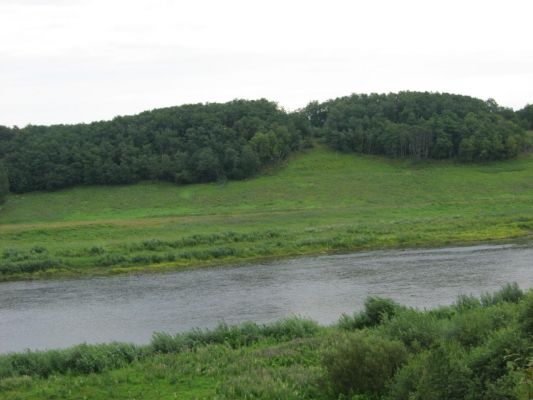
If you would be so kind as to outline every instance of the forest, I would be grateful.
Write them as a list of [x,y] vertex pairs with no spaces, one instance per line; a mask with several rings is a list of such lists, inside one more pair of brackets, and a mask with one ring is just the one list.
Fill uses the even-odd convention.
[[0,204],[2,204],[5,202],[7,194],[9,193],[9,183],[8,179],[7,172],[4,166],[0,163]]
[[509,159],[518,155],[527,145],[524,127],[529,123],[526,114],[498,106],[494,100],[485,101],[465,96],[431,93],[402,92],[397,94],[354,95],[333,100],[323,103],[310,103],[306,109],[306,114],[317,136],[323,137],[330,146],[341,151],[351,151],[361,153],[386,155],[392,157],[411,157],[421,159],[456,159],[466,162],[478,162]]
[[45,126],[28,126],[22,129],[0,129],[0,156],[7,166],[11,191],[22,192],[57,189],[76,185],[133,183],[142,180],[161,180],[181,183],[215,181],[221,179],[242,179],[254,174],[266,164],[278,161],[302,145],[301,130],[296,126],[295,119],[277,108],[276,104],[263,100],[253,101],[235,101],[223,104],[189,105],[155,110],[128,117],[117,117],[111,121],[86,124]]
[[254,175],[269,165],[279,163],[291,153],[312,145],[314,141],[322,141],[336,150],[417,159],[452,159],[462,162],[480,162],[509,159],[532,147],[533,141],[526,131],[533,128],[533,105],[518,111],[499,106],[494,100],[485,101],[462,95],[421,92],[402,92],[387,94],[353,95],[323,102],[312,102],[304,109],[289,113],[273,102],[265,100],[236,100],[226,103],[193,104],[146,111],[137,115],[116,117],[112,120],[86,124],[14,127],[0,126],[0,163],[0,203],[7,194],[6,174],[11,192],[18,193],[52,190],[80,185],[124,184],[150,180],[190,183],[245,179]]

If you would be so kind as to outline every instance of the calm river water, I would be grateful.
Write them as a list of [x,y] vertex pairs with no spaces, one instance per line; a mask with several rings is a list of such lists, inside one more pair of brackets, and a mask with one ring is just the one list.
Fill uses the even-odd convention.
[[71,280],[0,283],[0,352],[66,347],[84,342],[91,343],[115,341],[147,343],[154,331],[178,332],[197,327],[208,328],[222,321],[233,324],[248,320],[262,323],[293,315],[306,316],[325,324],[335,322],[341,314],[360,310],[366,297],[371,295],[388,297],[406,305],[425,308],[452,303],[459,294],[476,294],[497,289],[506,282],[516,282],[523,288],[533,287],[533,247],[500,245],[463,247],[423,250],[398,250],[312,257],[242,266],[188,270],[171,273]]

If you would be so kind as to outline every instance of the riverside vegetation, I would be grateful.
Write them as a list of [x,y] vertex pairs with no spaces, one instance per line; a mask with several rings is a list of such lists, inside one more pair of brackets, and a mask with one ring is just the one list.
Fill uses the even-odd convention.
[[103,345],[81,345],[63,350],[7,354],[0,356],[0,392],[3,399],[159,399],[163,398],[192,399],[321,399],[487,400],[506,399],[529,400],[533,392],[533,290],[523,293],[516,284],[509,284],[496,293],[479,297],[461,296],[454,305],[423,311],[404,307],[390,300],[379,298],[367,298],[364,310],[351,316],[345,314],[335,326],[323,327],[309,320],[292,318],[268,325],[249,323],[237,326],[221,325],[213,330],[199,330],[173,335],[157,332],[148,346],[115,343]]
[[392,247],[431,246],[480,241],[527,238],[533,230],[533,158],[525,156],[512,160],[487,164],[458,164],[450,161],[414,162],[410,160],[392,160],[375,156],[338,153],[322,146],[290,157],[286,164],[256,178],[244,181],[177,186],[167,183],[140,183],[135,185],[86,187],[56,191],[12,195],[0,211],[0,280],[92,274],[111,274],[129,271],[153,271],[190,266],[238,262],[259,258]]
[[153,271],[190,266],[229,263],[267,257],[293,256],[325,252],[413,246],[431,246],[480,241],[527,238],[533,230],[533,158],[525,156],[514,160],[484,164],[458,164],[450,161],[414,162],[410,160],[392,160],[374,156],[337,153],[322,146],[290,157],[286,164],[256,178],[244,181],[177,186],[167,183],[140,183],[135,185],[83,187],[58,191],[11,195],[0,214],[0,279],[5,280],[72,275],[103,274],[146,270]]
[[533,160],[526,154],[533,146],[531,105],[518,112],[471,97],[436,93],[403,92],[385,95],[353,95],[321,103],[311,102],[305,109],[290,113],[265,100],[172,107],[90,124],[14,127],[0,127],[0,203],[5,199],[8,185],[13,193],[0,209],[0,280],[27,279],[156,270],[328,252],[515,239],[529,236],[533,228]]

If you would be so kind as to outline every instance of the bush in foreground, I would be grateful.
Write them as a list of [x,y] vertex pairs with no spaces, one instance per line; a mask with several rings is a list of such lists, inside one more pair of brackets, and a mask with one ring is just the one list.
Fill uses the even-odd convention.
[[396,372],[407,359],[408,353],[402,342],[378,336],[372,336],[365,332],[359,332],[354,335],[342,339],[335,349],[324,357],[324,364],[332,391],[337,395],[349,395],[358,394],[376,397],[385,393],[388,385]]

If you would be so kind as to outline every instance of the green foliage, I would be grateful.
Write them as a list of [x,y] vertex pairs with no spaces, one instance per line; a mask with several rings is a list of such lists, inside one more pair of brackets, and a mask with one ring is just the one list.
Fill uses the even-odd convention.
[[525,131],[518,125],[516,115],[510,110],[500,107],[492,100],[486,102],[470,97],[443,93],[401,92],[396,94],[387,94],[355,95],[334,99],[321,104],[311,103],[305,111],[310,121],[327,143],[339,150],[344,151],[423,159],[432,158],[436,159],[457,158],[463,161],[479,161],[500,160],[514,157],[525,148]]
[[54,259],[46,258],[39,260],[28,260],[16,262],[0,262],[0,276],[5,275],[11,275],[25,273],[30,274],[51,269],[61,267],[61,262]]
[[[16,193],[57,189],[81,185],[134,183],[143,180],[157,180],[181,183],[213,182],[247,178],[267,167],[285,159],[293,152],[311,145],[313,137],[321,139],[337,150],[400,157],[443,159],[455,158],[464,161],[487,161],[513,158],[533,145],[523,128],[531,126],[530,105],[517,113],[499,106],[492,100],[486,101],[460,95],[420,92],[402,92],[395,94],[351,95],[322,103],[311,102],[304,110],[289,114],[265,99],[253,101],[237,100],[222,104],[211,103],[165,108],[88,124],[41,126],[27,126],[23,129],[0,127],[0,159],[7,165],[11,190]],[[0,201],[7,191],[0,169]]]
[[365,301],[364,306],[364,310],[351,316],[344,314],[341,317],[338,324],[340,328],[348,330],[359,329],[366,327],[372,327],[380,324],[385,320],[394,316],[400,307],[399,305],[392,300],[378,297],[368,297]]
[[528,336],[533,336],[533,291],[529,291],[526,295],[523,303],[522,304],[522,309],[520,313],[519,319],[524,333]]
[[336,395],[348,395],[357,394],[373,396],[378,396],[385,393],[388,384],[396,372],[407,359],[407,351],[404,345],[400,342],[374,335],[369,335],[364,332],[358,332],[349,336],[339,338],[339,342],[330,353],[325,355],[324,364],[331,389]]
[[502,303],[507,302],[518,303],[524,296],[524,292],[520,288],[516,282],[512,283],[509,283],[503,286],[500,290],[493,293],[487,293],[481,296],[481,303],[485,306],[493,305]]
[[109,369],[118,368],[144,356],[144,349],[128,344],[113,343],[101,345],[80,345],[64,350],[55,350],[40,352],[34,352],[30,351],[5,355],[0,355],[0,379],[15,376],[30,376],[47,377],[53,374],[64,374],[68,373],[81,374],[97,373]]
[[464,360],[464,351],[456,346],[441,344],[433,349],[412,358],[406,366],[400,370],[391,386],[390,398],[397,400],[466,400],[472,391],[472,376],[473,372],[469,369]]
[[0,161],[0,205],[3,204],[6,200],[7,195],[9,192],[9,184],[7,172],[3,164]]
[[522,382],[521,378],[523,369],[527,367],[527,361],[531,354],[531,349],[527,340],[514,329],[506,328],[494,331],[491,337],[484,345],[475,348],[469,353],[461,349],[455,342],[442,344],[412,359],[408,365],[399,372],[391,391],[391,398],[398,399],[469,399],[473,400],[498,399],[518,399],[517,392]]
[[[4,159],[8,168],[12,191],[17,193],[40,190],[52,190],[76,185],[133,183],[142,180],[159,180],[182,183],[207,182],[228,179],[242,179],[255,175],[262,167],[282,161],[288,154],[302,146],[305,131],[298,127],[301,123],[277,107],[274,103],[263,100],[252,101],[237,100],[224,104],[200,104],[152,110],[134,116],[118,117],[110,121],[71,125],[32,126],[4,132],[0,159]],[[0,199],[3,193],[2,176],[0,171]]]
[[528,104],[522,109],[518,111],[517,110],[517,114],[525,128],[531,130],[533,130],[533,104]]
[[212,344],[225,344],[234,348],[246,346],[265,338],[272,338],[278,341],[285,341],[297,338],[302,338],[314,335],[318,332],[320,328],[314,321],[298,318],[289,318],[270,324],[264,325],[260,325],[250,322],[235,326],[229,326],[225,324],[221,324],[212,330],[194,330],[189,332],[176,334],[175,336],[160,332],[154,334],[152,339],[151,346],[154,352],[163,353],[175,353],[205,345]]
[[525,142],[525,151],[529,153],[531,153],[533,150],[533,130],[531,130],[526,133]]
[[319,331],[319,326],[312,320],[300,318],[288,318],[264,326],[263,331],[265,336],[274,338],[277,340],[289,340],[295,338],[301,338],[311,336]]
[[450,322],[447,333],[448,337],[452,340],[466,347],[470,347],[480,345],[485,341],[492,331],[502,328],[506,326],[513,321],[515,315],[509,312],[505,306],[495,306],[488,309],[479,308],[475,309],[465,310],[454,317]]
[[446,325],[447,319],[440,319],[432,313],[422,313],[413,309],[405,309],[400,312],[384,326],[384,331],[389,337],[399,340],[407,346],[411,351],[416,352],[429,348],[435,345],[441,338]]
[[455,303],[455,307],[461,311],[473,309],[481,307],[481,301],[479,298],[472,295],[467,295],[461,294],[463,295],[459,295]]
[[302,391],[298,388],[293,386],[264,370],[258,370],[256,369],[253,376],[247,374],[243,377],[237,377],[232,379],[217,390],[217,399],[225,399],[229,400],[238,399],[255,400],[253,399],[264,400],[300,400],[303,398],[313,398],[311,397],[302,397]]
[[272,339],[276,341],[286,341],[313,336],[319,332],[320,328],[314,321],[297,318],[290,318],[266,325],[258,325],[252,322],[236,326],[219,325],[215,330],[194,330],[173,336],[165,333],[155,333],[149,347],[117,343],[101,345],[80,345],[64,350],[56,350],[19,353],[0,355],[0,379],[16,376],[30,376],[47,377],[53,374],[83,374],[96,373],[126,365],[155,353],[178,353],[213,344],[222,344],[237,348],[250,345],[263,339]]
[[468,355],[467,362],[470,369],[476,373],[475,382],[477,386],[476,392],[481,393],[493,384],[510,372],[510,369],[522,369],[526,367],[528,363],[528,356],[532,350],[528,341],[516,328],[505,328],[492,333],[490,337],[484,345],[473,349],[471,353]]

